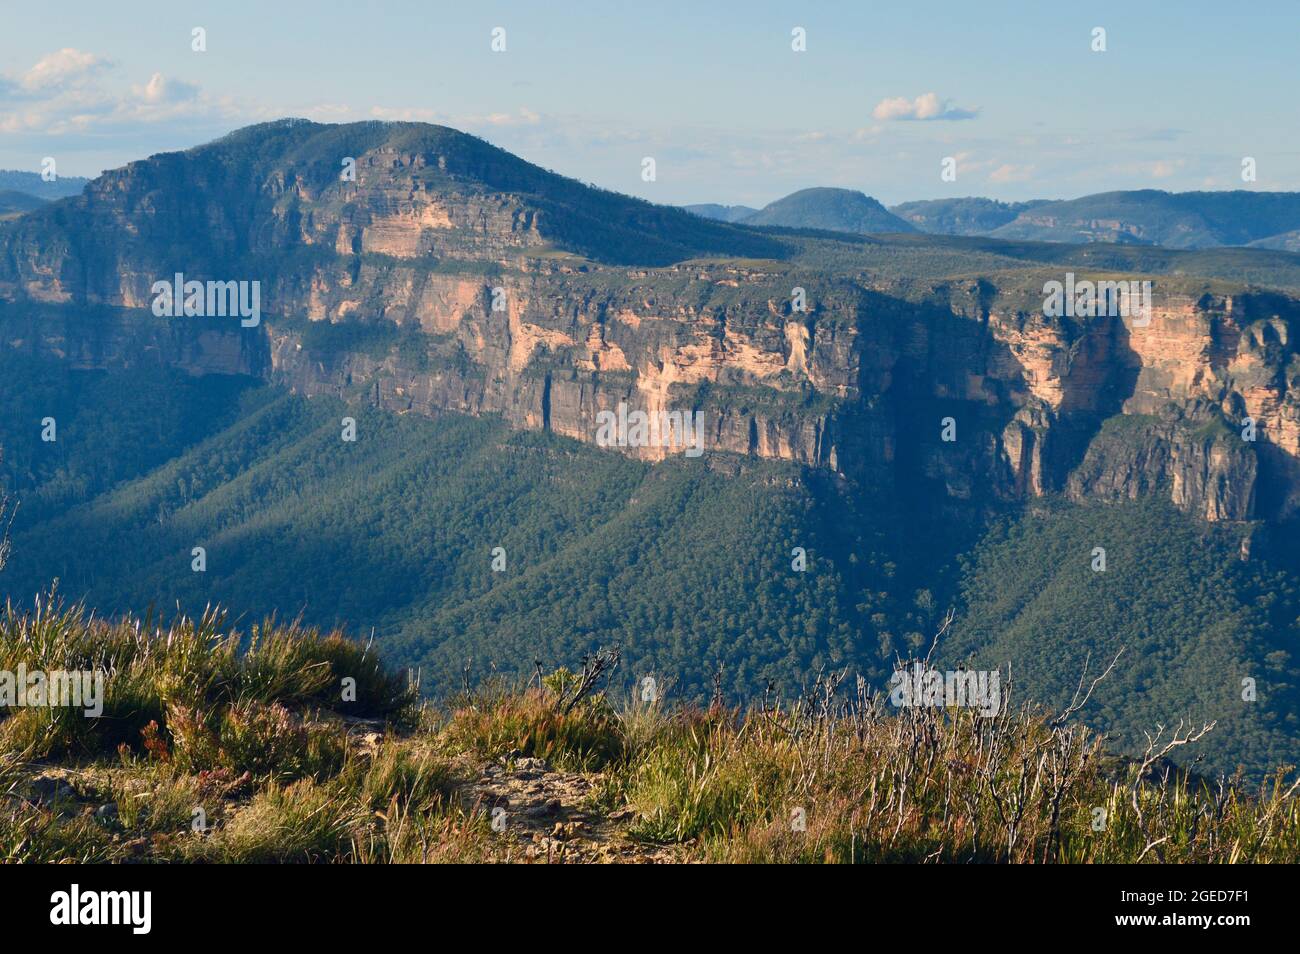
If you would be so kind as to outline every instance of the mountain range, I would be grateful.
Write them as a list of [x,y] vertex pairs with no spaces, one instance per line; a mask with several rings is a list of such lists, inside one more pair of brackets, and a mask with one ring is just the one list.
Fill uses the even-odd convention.
[[[1047,204],[884,207],[847,190],[807,190],[730,223],[592,188],[449,128],[409,123],[322,124],[286,119],[243,129],[203,147],[141,159],[0,225],[0,386],[9,412],[0,423],[0,479],[21,504],[3,593],[22,602],[49,585],[106,613],[212,602],[370,633],[390,660],[422,669],[429,692],[453,693],[467,667],[527,677],[536,663],[572,665],[599,645],[623,646],[630,678],[656,672],[685,697],[799,690],[811,673],[844,667],[883,681],[895,654],[925,646],[950,606],[958,612],[943,658],[1013,668],[1019,689],[1044,704],[1069,699],[1084,668],[1126,651],[1085,715],[1131,748],[1154,723],[1201,716],[1219,720],[1206,765],[1258,773],[1300,754],[1300,670],[1293,658],[1300,610],[1300,568],[1290,540],[1300,508],[1300,256],[1277,248],[1160,247],[1140,242],[1078,245],[1001,232],[1031,219],[1058,236],[1104,215],[1099,204],[1064,213]],[[258,283],[258,320],[158,309],[158,287],[178,276],[201,283]],[[599,421],[628,413],[699,415],[705,454],[693,459],[668,446],[602,440]],[[1231,192],[1195,206],[1212,234],[1235,240],[1289,226],[1284,198]],[[1150,306],[1142,315],[1044,310],[1049,285],[1092,282],[1150,282]],[[929,235],[933,223],[990,234]],[[1255,211],[1248,223],[1225,212],[1236,201]],[[1241,680],[1253,679],[1258,695],[1245,705]]]
[[1195,249],[1238,246],[1300,251],[1300,193],[1246,191],[1172,193],[1155,190],[1109,192],[1068,200],[1039,200],[1011,203],[976,197],[911,201],[887,209],[866,195],[848,189],[817,189],[801,190],[755,211],[743,206],[695,205],[684,207],[699,216],[742,224],[820,229],[861,234],[918,231],[937,234],[1074,243],[1104,242]]

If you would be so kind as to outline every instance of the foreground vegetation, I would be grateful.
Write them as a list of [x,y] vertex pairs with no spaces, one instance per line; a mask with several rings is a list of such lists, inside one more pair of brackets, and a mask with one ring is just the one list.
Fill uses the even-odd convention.
[[103,713],[98,719],[67,708],[9,707],[0,720],[0,856],[9,861],[297,862],[660,861],[749,862],[1292,862],[1300,858],[1300,803],[1281,773],[1261,788],[1230,779],[1206,781],[1173,769],[1168,754],[1197,744],[1207,727],[1154,730],[1144,759],[1123,762],[1104,754],[1104,740],[1074,720],[1090,685],[1060,714],[1010,707],[991,719],[963,709],[895,708],[862,681],[850,686],[838,673],[817,678],[798,699],[762,698],[746,711],[673,705],[643,688],[620,704],[618,653],[589,655],[580,673],[558,671],[517,688],[493,681],[437,707],[421,703],[409,679],[386,671],[365,645],[291,625],[267,624],[240,636],[216,612],[162,626],[139,618],[107,623],[58,606],[38,605],[34,611],[0,616],[0,669],[103,669],[107,674]]

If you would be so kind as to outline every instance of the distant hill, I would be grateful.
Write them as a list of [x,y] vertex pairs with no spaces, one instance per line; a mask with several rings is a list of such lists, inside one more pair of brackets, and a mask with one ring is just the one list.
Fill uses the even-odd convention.
[[[1010,239],[1079,242],[1122,242],[1191,249],[1258,244],[1272,248],[1287,248],[1283,234],[1300,230],[1300,193],[1278,193],[1241,191],[1172,193],[1154,190],[1103,193],[1070,200],[1041,203],[987,233],[991,237]],[[1269,244],[1276,237],[1280,244]]]
[[886,208],[861,192],[819,187],[795,193],[746,216],[743,206],[703,205],[685,207],[699,216],[746,225],[774,225],[857,233],[908,232],[1027,241],[1145,245],[1179,249],[1249,247],[1300,252],[1300,193],[1238,191],[1173,193],[1156,190],[1116,191],[1066,200],[1043,199],[1009,203],[981,197],[968,197],[912,201]]
[[1051,200],[1034,200],[1016,203],[1007,203],[980,197],[912,201],[891,207],[889,211],[924,232],[950,235],[985,236],[995,229],[1013,221],[1023,212],[1049,202]]
[[76,176],[60,176],[52,181],[45,181],[38,173],[26,171],[10,170],[0,170],[0,192],[17,192],[47,200],[51,200],[80,194],[89,179]]
[[45,204],[45,200],[20,191],[10,190],[0,190],[0,220],[13,218],[39,207]]
[[710,203],[682,206],[685,210],[701,217],[731,223],[736,223],[758,212],[758,210],[744,205],[738,205],[730,206]]
[[742,214],[743,206],[704,205],[690,206],[685,208],[701,217],[747,225],[813,229],[860,234],[916,232],[914,226],[891,213],[876,200],[858,191],[836,188],[810,188],[793,193],[769,204],[762,209]]
[[1249,243],[1249,247],[1254,248],[1268,249],[1292,252],[1300,252],[1300,228]]

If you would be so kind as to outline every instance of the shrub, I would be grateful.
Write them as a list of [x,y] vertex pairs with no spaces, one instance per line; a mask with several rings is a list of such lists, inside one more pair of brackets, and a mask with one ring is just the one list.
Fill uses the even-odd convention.
[[372,756],[359,785],[363,804],[373,811],[388,810],[394,803],[403,809],[424,810],[444,803],[451,794],[454,776],[450,764],[427,748],[413,749],[409,745],[387,740]]
[[522,756],[541,758],[561,769],[577,771],[596,770],[621,759],[625,752],[619,721],[612,709],[603,699],[584,700],[568,712],[558,711],[553,699],[543,691],[531,690],[523,693],[490,699],[458,709],[446,730],[446,737],[454,748],[490,757],[500,757],[516,751]]

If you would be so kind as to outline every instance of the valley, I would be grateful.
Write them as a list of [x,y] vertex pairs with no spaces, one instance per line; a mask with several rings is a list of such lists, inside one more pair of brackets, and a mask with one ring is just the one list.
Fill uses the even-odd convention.
[[[1149,723],[1199,715],[1220,721],[1205,764],[1255,774],[1296,758],[1296,569],[1288,542],[1300,502],[1300,398],[1296,389],[1300,257],[1274,250],[1171,250],[904,234],[853,236],[814,230],[730,225],[581,185],[448,128],[399,123],[328,126],[293,119],[244,129],[206,146],[135,162],[0,227],[0,351],[7,408],[0,443],[4,488],[21,503],[2,591],[22,602],[51,587],[106,614],[225,606],[369,635],[390,663],[418,668],[427,693],[443,697],[471,672],[528,678],[537,661],[559,667],[607,644],[623,648],[629,681],[652,672],[686,699],[722,688],[739,703],[770,687],[796,695],[812,674],[842,667],[882,685],[895,656],[922,649],[950,606],[959,613],[943,658],[1012,668],[1013,690],[1043,703],[1069,697],[1085,666],[1126,647],[1125,660],[1086,715],[1131,748]],[[181,273],[192,282],[246,282],[259,290],[257,322],[155,314],[155,284]],[[1045,292],[1075,277],[1082,282],[1136,282],[1151,295],[1144,315],[1044,313]],[[700,422],[700,443],[607,439],[621,408]],[[1251,706],[1239,700],[1243,677],[1261,686]],[[41,441],[40,420],[58,420],[58,441]],[[1109,555],[1104,574],[1089,567],[1095,547]],[[194,546],[208,555],[203,574],[190,569]],[[340,160],[351,157],[356,179],[340,179]],[[343,418],[354,419],[356,441],[341,439]],[[791,568],[794,547],[808,554],[806,569]]]

